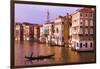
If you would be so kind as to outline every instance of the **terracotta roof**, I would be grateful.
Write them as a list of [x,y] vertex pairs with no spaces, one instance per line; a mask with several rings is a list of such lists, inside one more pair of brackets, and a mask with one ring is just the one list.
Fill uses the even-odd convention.
[[55,22],[50,22],[48,23],[44,23],[47,24],[53,24]]
[[40,26],[40,25],[35,23],[35,24],[30,23],[26,22],[23,22],[23,24],[28,25],[34,25],[32,26],[36,25],[34,26]]
[[21,25],[21,23],[19,22],[14,23],[17,25]]
[[83,8],[76,11],[81,12],[85,12],[89,13],[93,12],[92,8]]
[[33,24],[26,22],[21,23],[27,25],[31,25]]

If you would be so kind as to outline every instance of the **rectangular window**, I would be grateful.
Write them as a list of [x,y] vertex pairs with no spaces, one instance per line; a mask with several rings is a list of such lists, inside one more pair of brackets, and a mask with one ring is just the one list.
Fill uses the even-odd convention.
[[76,30],[76,27],[73,27],[74,30]]
[[93,28],[90,29],[90,34],[93,34]]
[[78,44],[77,42],[77,46],[78,48]]
[[83,28],[80,28],[80,34],[83,34]]
[[86,13],[85,15],[87,18],[88,14],[88,13]]
[[79,15],[82,17],[82,14]]
[[91,35],[90,40],[93,40],[93,36],[92,37]]
[[56,27],[56,32],[59,33],[59,29],[57,28]]
[[64,25],[64,22],[61,23]]
[[80,22],[80,26],[83,26],[83,22]]
[[88,20],[85,20],[85,26],[88,26]]
[[93,20],[90,20],[90,26],[93,26]]
[[77,20],[74,20],[75,23]]
[[85,34],[88,34],[88,28],[85,28]]
[[83,20],[81,18],[80,20],[80,24],[82,27],[83,23]]
[[81,20],[80,18],[80,22],[83,22],[82,18]]
[[94,14],[90,13],[90,17],[94,16],[92,15]]

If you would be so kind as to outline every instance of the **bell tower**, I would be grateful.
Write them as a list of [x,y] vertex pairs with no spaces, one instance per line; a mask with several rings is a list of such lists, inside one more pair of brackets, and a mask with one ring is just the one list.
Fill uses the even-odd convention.
[[47,22],[45,23],[50,23],[50,14],[48,10],[47,11]]

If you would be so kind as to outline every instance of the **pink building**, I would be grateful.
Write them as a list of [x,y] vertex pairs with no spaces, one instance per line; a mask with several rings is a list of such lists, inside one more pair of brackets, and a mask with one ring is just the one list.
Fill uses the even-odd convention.
[[38,41],[40,34],[40,28],[38,24],[33,24],[25,22],[23,23],[16,23],[15,28],[15,40],[36,40],[37,39]]
[[21,23],[15,23],[14,32],[14,36],[15,40],[23,40],[23,27]]
[[72,46],[75,50],[84,51],[89,51],[94,49],[94,33],[95,35],[94,31],[95,33],[94,27],[95,29],[95,23],[94,18],[95,20],[95,14],[94,16],[95,11],[94,10],[96,9],[92,8],[83,8],[79,10],[78,9],[76,13],[72,14],[72,25],[71,29],[72,41]]

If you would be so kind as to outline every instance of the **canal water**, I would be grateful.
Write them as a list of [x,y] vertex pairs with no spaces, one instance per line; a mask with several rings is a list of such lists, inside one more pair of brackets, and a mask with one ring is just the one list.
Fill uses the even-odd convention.
[[[32,66],[37,65],[42,65],[57,64],[68,64],[79,63],[83,63],[94,62],[95,60],[95,52],[80,52],[72,51],[70,47],[69,49],[68,46],[63,47],[59,46],[61,47],[57,46],[51,46],[48,44],[39,43],[32,41],[25,41],[21,42],[19,41],[15,41],[14,53],[16,54],[14,54],[15,60],[14,58],[15,66],[25,66],[34,65]],[[54,54],[54,56],[52,56],[52,58],[40,60],[27,61],[29,60],[24,57],[26,56],[30,56],[32,52],[33,52],[32,58],[33,57],[35,57],[40,55],[47,56],[45,55],[50,55]]]

